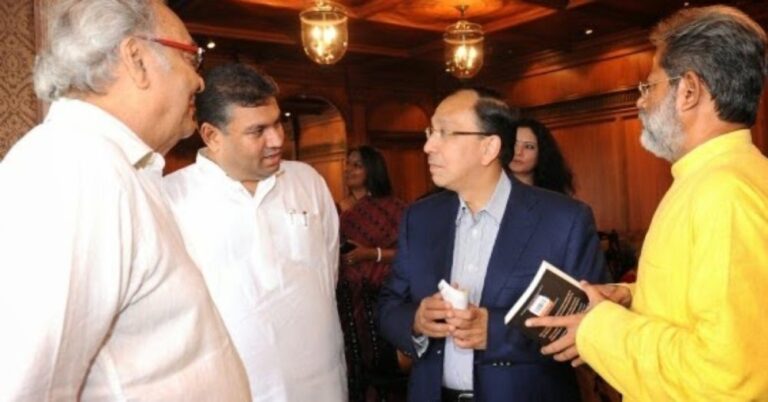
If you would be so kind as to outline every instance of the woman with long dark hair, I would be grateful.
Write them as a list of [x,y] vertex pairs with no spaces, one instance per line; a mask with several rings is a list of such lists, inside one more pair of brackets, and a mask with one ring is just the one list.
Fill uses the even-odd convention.
[[527,184],[547,189],[568,195],[572,195],[574,191],[572,173],[563,156],[554,138],[547,127],[535,119],[525,118],[519,120],[516,135],[516,140],[514,144],[514,156],[509,165],[511,171],[517,179]]
[[340,276],[337,293],[340,317],[344,331],[350,401],[404,400],[404,380],[401,389],[389,386],[405,378],[400,372],[395,348],[380,337],[374,323],[374,311],[381,286],[390,271],[390,264],[395,254],[399,221],[405,208],[405,203],[393,195],[384,159],[378,151],[368,145],[349,150],[345,171],[345,179],[350,195],[340,202],[340,226],[342,245]]

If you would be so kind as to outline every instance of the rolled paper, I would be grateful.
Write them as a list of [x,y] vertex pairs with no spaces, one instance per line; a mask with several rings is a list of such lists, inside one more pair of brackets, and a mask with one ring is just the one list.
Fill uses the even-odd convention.
[[458,309],[463,310],[468,308],[469,301],[468,298],[468,291],[461,289],[457,289],[453,287],[444,280],[441,280],[438,285],[438,288],[443,298],[448,301],[452,305],[454,309]]

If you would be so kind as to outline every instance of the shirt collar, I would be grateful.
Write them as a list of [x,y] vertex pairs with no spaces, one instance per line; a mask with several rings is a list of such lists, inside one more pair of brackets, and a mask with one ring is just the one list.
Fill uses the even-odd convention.
[[[230,177],[226,173],[218,164],[209,158],[206,154],[208,148],[203,148],[198,151],[196,158],[196,164],[202,173],[207,176],[226,182],[239,189],[242,189],[242,184],[241,182]],[[283,165],[281,164],[277,172],[265,179],[261,181],[259,185],[263,185],[271,188],[273,182],[279,177],[283,175],[284,171]]]
[[53,102],[45,119],[46,122],[53,122],[62,121],[75,126],[84,134],[101,136],[109,139],[121,149],[130,163],[137,169],[148,168],[152,170],[163,169],[165,162],[163,157],[152,149],[145,143],[128,127],[121,121],[96,105],[80,100],[68,98],[62,98]]
[[718,136],[707,141],[693,149],[672,165],[672,174],[675,179],[680,179],[696,171],[705,166],[714,158],[720,155],[728,153],[743,146],[752,144],[750,129],[741,129]]
[[[511,192],[511,182],[506,173],[502,172],[498,180],[493,194],[486,205],[477,213],[478,217],[481,214],[486,214],[493,220],[496,225],[499,225],[501,221],[506,208],[508,198]],[[465,201],[459,196],[460,204],[456,219],[456,224],[458,225],[464,215],[468,213],[469,210]]]
[[204,175],[226,181],[241,184],[228,176],[221,167],[207,156],[207,148],[204,148],[199,149],[196,158],[196,164],[198,168]]

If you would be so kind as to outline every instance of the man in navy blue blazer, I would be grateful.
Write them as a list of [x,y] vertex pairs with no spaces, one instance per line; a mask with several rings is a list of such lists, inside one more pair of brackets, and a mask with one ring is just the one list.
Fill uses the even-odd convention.
[[[585,204],[556,193],[522,184],[504,170],[513,155],[516,127],[514,117],[506,103],[492,91],[476,88],[458,90],[444,99],[437,108],[427,131],[425,150],[433,183],[448,190],[416,202],[407,210],[401,223],[397,254],[392,273],[381,293],[379,305],[379,323],[383,336],[414,359],[408,391],[410,401],[580,401],[574,370],[570,366],[541,355],[539,345],[514,328],[505,326],[503,317],[529,284],[542,261],[546,260],[575,277],[594,283],[604,279],[604,263],[591,209]],[[441,278],[468,292],[470,304],[465,310],[454,309],[436,290]]]

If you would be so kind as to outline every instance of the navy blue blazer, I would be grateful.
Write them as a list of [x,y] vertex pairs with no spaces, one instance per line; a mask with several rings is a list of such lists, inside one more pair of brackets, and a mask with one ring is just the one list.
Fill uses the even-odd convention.
[[[580,401],[573,368],[540,354],[540,345],[524,336],[521,332],[504,324],[504,316],[532,280],[542,261],[546,260],[578,279],[585,279],[593,283],[602,282],[605,278],[604,262],[591,209],[585,204],[560,194],[526,185],[512,179],[512,188],[488,266],[480,303],[489,313],[487,350],[474,352],[473,380],[475,396],[477,401]],[[378,319],[382,335],[398,348],[414,358],[409,384],[408,399],[415,402],[441,401],[444,340],[430,338],[428,350],[418,359],[412,337],[412,325],[420,301],[436,292],[438,283],[442,278],[449,282],[459,201],[456,192],[445,191],[417,202],[407,209],[400,225],[397,253],[391,274],[380,294]]]

